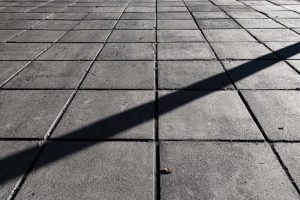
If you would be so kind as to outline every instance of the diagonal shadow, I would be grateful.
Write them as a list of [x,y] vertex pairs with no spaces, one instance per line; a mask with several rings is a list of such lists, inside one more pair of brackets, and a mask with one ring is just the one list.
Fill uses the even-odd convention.
[[[154,116],[153,112],[155,107],[155,100],[109,117],[69,133],[58,138],[60,140],[72,138],[95,138],[101,134],[101,138],[108,138],[121,132],[127,130],[147,121],[151,120]],[[162,115],[167,113],[190,102],[200,98],[216,91],[210,90],[204,90],[197,92],[193,92],[186,94],[184,91],[180,90],[163,96],[158,99],[159,105],[158,115]],[[270,53],[265,55],[227,71],[232,75],[232,80],[235,82],[252,75],[276,63],[281,61],[280,59],[276,60],[268,60],[272,53]],[[42,162],[36,162],[34,166],[35,170],[42,168],[44,166],[64,158],[65,157],[75,153],[98,143],[99,141],[93,142],[85,142],[79,143],[71,148],[65,148],[58,153],[48,158],[44,158]],[[4,172],[16,165],[20,165],[20,161],[27,159],[38,151],[39,147],[35,146],[21,151],[0,159],[0,171]],[[231,84],[225,71],[209,78],[199,81],[182,89],[203,88],[208,85],[213,85],[217,88],[222,88]],[[300,42],[281,49],[275,52],[279,55],[285,55],[286,59],[300,52]],[[18,169],[11,173],[1,173],[0,181],[0,185],[11,180],[11,179],[16,178],[24,173],[24,170]],[[257,60],[265,60],[265,62],[257,62]]]

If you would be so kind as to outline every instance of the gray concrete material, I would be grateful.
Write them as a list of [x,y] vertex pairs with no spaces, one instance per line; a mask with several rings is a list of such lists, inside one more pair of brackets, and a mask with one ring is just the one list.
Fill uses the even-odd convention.
[[282,169],[279,163],[269,147],[265,144],[229,143],[162,143],[160,149],[160,166],[174,169],[174,173],[167,175],[161,175],[161,199],[231,199],[235,200],[248,199],[260,199],[265,200],[272,199],[276,200],[285,199],[297,200],[300,198]]
[[120,12],[122,13],[124,11],[125,7],[98,7],[94,9],[93,12],[110,12],[108,13],[113,12]]
[[248,19],[252,19],[250,18],[256,19],[263,18],[267,18],[264,14],[257,12],[253,12],[255,11],[249,12],[236,11],[232,11],[227,13],[232,17],[236,19],[244,19],[242,18]]
[[[117,134],[114,134],[115,126],[122,126],[127,123],[134,123],[134,121],[139,119],[145,113],[136,112],[131,115],[124,121],[115,121],[105,127],[102,127],[98,129],[89,129],[85,130],[84,134],[75,134],[67,135],[71,132],[88,126],[89,125],[94,124],[108,117],[113,116],[126,111],[130,109],[154,100],[154,93],[150,91],[80,91],[73,101],[52,135],[52,138],[62,137],[65,139],[125,139],[123,138],[132,139],[154,139],[154,123],[153,119],[138,125],[129,129],[123,130]],[[153,108],[149,108],[149,113],[153,112],[153,117],[154,119],[154,104]]]
[[[64,44],[58,43],[60,44],[55,44],[49,48],[46,52],[41,55],[37,60],[93,60],[97,54],[100,49],[102,48],[102,44],[90,43],[72,43]],[[89,49],[88,50],[88,51],[85,50]]]
[[119,20],[116,26],[116,29],[140,29],[151,30],[155,28],[155,20]]
[[230,17],[223,12],[194,12],[192,13],[195,18],[198,19],[223,19],[228,18]]
[[299,122],[300,118],[300,93],[297,91],[242,91],[251,109],[255,115],[265,132],[268,137],[272,140],[300,140],[299,130],[300,126]]
[[22,31],[20,30],[0,30],[0,42],[5,42],[10,39],[14,37],[16,35]]
[[48,91],[44,90],[36,91],[14,90],[9,90],[5,91],[0,91],[0,100],[1,104],[0,108],[2,113],[0,123],[0,138],[43,138],[47,131],[50,126],[55,119],[59,112],[62,108],[71,93],[70,91]]
[[275,19],[279,19],[292,18],[292,19],[296,18],[300,18],[300,14],[299,14],[295,12],[286,10],[284,11],[274,11],[272,10],[265,13],[270,17]]
[[31,43],[0,43],[0,60],[31,60],[38,56],[40,54],[50,46],[50,44],[44,43],[37,44]]
[[186,12],[174,12],[170,13],[157,13],[157,19],[160,20],[191,20],[193,19],[190,13]]
[[283,28],[285,27],[271,19],[236,19],[243,27],[248,29],[263,28]]
[[51,15],[53,13],[1,13],[0,11],[0,18],[3,20],[41,20],[46,18],[46,17]]
[[67,20],[46,20],[34,26],[32,29],[49,30],[69,30],[73,28],[78,22],[77,21]]
[[233,42],[229,43],[211,43],[212,47],[220,59],[257,59],[262,56],[268,55],[270,55],[264,58],[273,59],[277,59],[279,58],[275,55],[262,44],[254,42]]
[[158,59],[161,60],[183,60],[204,59],[211,59],[215,58],[213,53],[209,47],[208,44],[204,43],[159,43],[158,46]]
[[74,27],[75,31],[77,29],[82,29],[82,30],[86,29],[93,30],[99,30],[112,29],[115,25],[117,21],[115,20],[82,20],[79,24]]
[[203,31],[206,37],[209,42],[250,42],[256,41],[251,35],[244,30],[242,29],[208,29]]
[[30,88],[34,89],[39,88],[43,89],[44,88],[61,88],[59,89],[68,88],[75,88],[84,74],[91,62],[85,61],[35,61],[31,63],[15,77],[7,84],[6,83],[5,88]]
[[233,28],[231,29],[237,28],[237,29],[241,28],[234,20],[230,19],[199,19],[198,18],[197,23],[201,29],[220,29],[225,28],[223,29]]
[[200,30],[158,30],[157,33],[157,38],[158,42],[201,42],[205,41],[205,40]]
[[119,19],[119,17],[120,17],[122,13],[117,13],[119,12],[113,13],[106,13],[99,12],[95,13],[89,13],[85,19],[88,20],[93,20],[91,19],[97,20],[95,19],[100,20],[108,20]]
[[289,65],[290,64],[300,72],[300,60],[288,60]]
[[[215,91],[208,95],[194,101],[186,105],[184,105],[172,111],[165,115],[159,117],[159,135],[160,139],[221,139],[232,140],[236,139],[245,140],[254,140],[263,139],[263,138],[260,132],[237,93],[233,91]],[[182,91],[182,96],[194,95],[194,93],[206,93],[203,91]],[[158,101],[159,110],[164,108],[165,105],[160,104],[159,99]],[[168,94],[167,92],[161,92],[159,97]],[[176,99],[172,100],[176,102]]]
[[[259,69],[259,66],[265,65],[269,65],[269,67],[259,71],[252,75],[235,82],[237,88],[242,89],[295,89],[300,88],[300,75],[296,73],[293,69],[284,62],[279,62],[275,64],[272,64],[273,61],[263,60],[256,61],[252,61],[251,67],[250,65],[248,70],[251,71],[251,69]],[[231,73],[230,70],[234,68],[242,65],[246,63],[251,62],[249,60],[247,61],[224,61],[225,68],[229,71],[229,75],[231,76],[232,80],[239,80],[240,74],[235,73]]]
[[62,20],[81,20],[87,16],[89,14],[87,13],[56,13],[52,15],[47,18],[47,19]]
[[46,13],[44,12],[49,13],[56,13],[61,11],[65,8],[63,7],[51,7],[39,6],[41,7],[37,7],[29,11],[31,13]]
[[15,37],[8,41],[11,42],[54,42],[64,35],[67,32],[65,31],[57,31],[39,30],[28,30]]
[[[33,151],[30,155],[26,154],[21,157],[16,158],[12,159],[8,162],[4,163],[0,166],[0,174],[1,180],[10,179],[6,182],[1,181],[0,192],[0,199],[8,199],[9,196],[13,190],[16,184],[21,177],[22,173],[23,175],[27,169],[32,161],[37,152],[38,151]],[[19,141],[0,141],[0,160],[4,159],[10,155],[33,147],[36,146],[37,142]],[[10,177],[14,177],[12,179],[8,178]]]
[[0,21],[0,30],[8,30],[13,29],[11,30],[18,29],[16,30],[22,29],[20,30],[25,29],[27,29],[31,27],[36,24],[37,24],[42,20],[7,20],[3,21]]
[[291,175],[298,187],[300,186],[300,143],[288,144],[281,144],[279,143],[275,145],[275,148],[283,161],[283,162],[288,169],[291,174]]
[[154,45],[150,43],[109,43],[104,46],[104,47],[97,59],[98,60],[153,60],[154,58]]
[[75,42],[86,42],[90,43],[101,42],[105,42],[111,31],[109,30],[72,30],[62,37],[58,42],[66,42],[70,43]]
[[157,10],[157,12],[188,12],[188,9],[185,7],[158,7]]
[[133,13],[123,13],[121,17],[121,20],[155,20],[155,13],[146,13],[140,12],[137,12]]
[[299,18],[297,19],[277,19],[279,22],[290,28],[300,28],[300,20]]
[[0,61],[0,84],[2,84],[2,83],[13,75],[20,69],[28,63],[29,62],[23,61]]
[[113,89],[153,89],[155,80],[154,79],[154,61],[96,61],[90,71],[82,85],[82,88]]
[[48,145],[35,166],[39,166],[58,155],[64,154],[81,147],[86,144],[92,147],[84,150],[60,160],[50,165],[46,165],[40,169],[34,170],[28,177],[16,198],[17,199],[100,199],[114,200],[121,199],[142,199],[149,200],[154,199],[154,145],[150,143],[112,142],[96,143],[92,144],[87,142],[56,142]]
[[148,42],[155,42],[155,31],[153,30],[114,30],[110,36],[108,40],[108,42]]
[[[297,43],[298,42],[265,42],[266,45],[273,51],[277,51],[281,49]],[[300,59],[300,53],[294,54],[296,55],[288,56],[287,58],[288,52],[287,52],[282,51],[277,54],[282,58],[291,59]]]
[[157,26],[158,30],[168,29],[175,30],[179,29],[180,30],[188,30],[197,29],[198,31],[198,28],[196,24],[193,20],[157,20]]
[[193,12],[199,12],[197,11],[204,12],[218,12],[222,10],[218,7],[214,5],[202,5],[200,6],[188,6],[190,11]]
[[1,12],[4,13],[8,13],[23,12],[25,13],[33,9],[34,8],[36,7],[29,7],[25,6],[27,7],[7,7],[3,9],[1,9]]
[[155,13],[156,9],[155,7],[127,7],[124,12],[126,13],[127,12],[136,12],[151,13]]
[[288,29],[249,29],[250,32],[257,38],[261,41],[265,41],[263,42],[270,41],[282,42],[287,41],[296,41],[294,42],[300,41],[300,35]]
[[[158,64],[158,87],[161,89],[178,89],[187,87],[195,83],[209,78],[217,75],[218,74],[225,73],[222,67],[219,62],[215,61],[160,61]],[[190,87],[193,89],[221,89],[218,85],[225,85],[221,88],[232,88],[234,87],[230,84],[230,80],[226,76],[222,76],[217,82],[210,82],[205,85]]]

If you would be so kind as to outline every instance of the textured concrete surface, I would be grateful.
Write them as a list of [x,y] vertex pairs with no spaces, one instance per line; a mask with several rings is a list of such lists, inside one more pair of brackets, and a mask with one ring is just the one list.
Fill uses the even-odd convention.
[[300,199],[299,157],[300,132],[300,4],[299,0],[0,0],[0,199],[136,199],[140,200],[179,199],[267,199]]

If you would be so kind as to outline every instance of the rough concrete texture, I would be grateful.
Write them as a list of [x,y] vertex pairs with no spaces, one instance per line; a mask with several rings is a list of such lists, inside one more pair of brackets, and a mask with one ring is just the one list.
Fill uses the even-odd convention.
[[299,161],[300,127],[300,4],[299,0],[0,0],[0,199],[136,199],[141,200],[180,199],[242,199],[289,200],[300,199]]

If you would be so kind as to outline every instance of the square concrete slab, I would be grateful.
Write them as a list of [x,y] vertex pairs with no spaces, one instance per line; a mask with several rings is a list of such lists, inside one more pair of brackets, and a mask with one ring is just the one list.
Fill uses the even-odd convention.
[[50,30],[69,30],[73,28],[78,22],[79,21],[63,20],[46,20],[34,26],[32,29]]
[[158,42],[198,42],[205,41],[205,40],[200,30],[158,30],[157,34]]
[[126,13],[139,12],[148,13],[152,13],[150,12],[154,13],[156,12],[156,8],[154,7],[127,7],[124,12]]
[[67,43],[76,42],[105,42],[110,32],[110,30],[75,30],[69,32],[58,41],[59,42],[69,42]]
[[[236,139],[245,140],[252,140],[263,139],[262,135],[257,127],[237,93],[233,91],[177,91],[178,99],[193,99],[195,100],[175,109],[159,117],[159,135],[160,139],[223,139],[232,140]],[[159,112],[169,105],[176,104],[177,99],[171,99],[168,101],[164,100],[164,95],[170,94],[170,92],[161,92],[159,101],[158,102]]]
[[[154,135],[154,103],[151,103],[147,106],[141,106],[154,100],[154,93],[151,91],[80,91],[73,101],[55,130],[52,136],[53,138],[70,139],[116,139],[120,138],[135,139],[153,139]],[[139,121],[149,117],[148,121]],[[138,109],[131,110],[137,107]]]
[[220,19],[229,18],[229,16],[228,16],[223,12],[194,12],[192,13],[196,20],[197,19]]
[[206,37],[209,42],[237,42],[241,41],[242,42],[246,41],[250,42],[257,41],[246,31],[242,29],[209,29],[207,30],[203,30],[204,33]]
[[[230,81],[224,71],[220,63],[216,61],[160,61],[158,64],[158,84],[160,89],[177,89],[181,88],[198,89],[214,89],[229,88],[233,88]],[[222,74],[223,72],[223,76],[218,74]],[[214,77],[218,75],[218,78]],[[209,79],[210,81],[206,81]]]
[[59,112],[63,107],[68,98],[71,93],[70,91],[49,91],[41,90],[37,91],[21,90],[7,90],[5,91],[0,91],[1,112],[2,112],[0,123],[0,138],[43,138],[47,131],[50,126],[57,116]]
[[86,61],[35,61],[31,63],[15,77],[4,87],[9,88],[61,88],[59,89],[66,88],[75,88],[84,74],[86,70],[90,64],[90,62]]
[[99,51],[102,47],[102,44],[98,44],[92,43],[94,44],[88,43],[73,43],[69,44],[55,44],[52,46],[44,53],[37,59],[40,60],[93,60]]
[[42,44],[26,43],[0,43],[0,60],[32,60],[35,58],[44,51],[51,45],[46,43]]
[[200,6],[189,6],[189,10],[192,12],[199,12],[197,11],[204,12],[220,12],[221,10],[220,8],[214,5],[202,5]]
[[[279,62],[273,65],[274,61],[263,60],[251,61],[226,61],[223,62],[229,74],[236,85],[238,89],[295,89],[300,88],[300,76],[289,66],[284,62]],[[230,70],[236,67],[245,66],[247,64],[247,68],[243,68],[244,72],[242,73],[247,74],[248,70],[250,74],[252,70],[257,72],[240,80],[241,74],[241,71],[237,72],[231,72]],[[251,66],[247,63],[252,62]]]
[[104,47],[97,59],[98,60],[153,60],[154,58],[154,45],[150,43],[109,43],[104,45]]
[[245,28],[250,28],[248,29],[255,28],[284,28],[283,26],[271,19],[235,19]]
[[123,13],[121,17],[121,20],[155,20],[155,13],[149,13],[137,12],[135,13]]
[[279,143],[275,145],[275,147],[281,158],[283,162],[288,169],[291,174],[291,175],[298,187],[300,186],[300,143],[296,143],[292,144],[288,143]]
[[83,83],[82,88],[112,89],[129,89],[127,88],[136,89],[154,89],[154,68],[155,66],[153,61],[96,61],[90,71]]
[[300,119],[300,93],[297,91],[242,91],[243,94],[251,109],[255,115],[265,132],[268,137],[272,140],[299,140],[300,138],[299,132],[300,124],[298,123]]
[[0,163],[1,161],[0,170],[0,184],[1,182],[0,191],[0,199],[7,199],[13,190],[18,181],[25,172],[36,155],[38,148],[36,142],[20,141],[0,141]]
[[229,12],[227,13],[232,17],[236,19],[244,19],[242,18],[248,19],[252,18],[256,19],[263,18],[267,18],[267,16],[266,16],[261,13],[257,12],[252,12],[254,11],[250,12],[234,11]]
[[23,61],[0,61],[0,84],[1,84],[6,80],[16,73],[19,70],[27,64],[29,62]]
[[28,30],[26,31],[14,38],[9,41],[10,42],[54,42],[64,35],[67,32],[65,31],[56,31],[38,30]]
[[177,30],[177,29],[186,30],[197,29],[198,31],[198,28],[194,20],[157,20],[157,26],[158,30],[166,29]]
[[220,59],[262,59],[262,55],[264,59],[277,59],[279,58],[275,55],[263,45],[259,43],[253,42],[232,42],[230,43],[211,43],[212,46],[214,50]]
[[22,31],[20,30],[0,30],[0,42],[5,42],[10,39],[14,37],[16,35]]
[[293,45],[297,44],[297,42],[265,42],[265,43],[271,50],[276,52],[281,58],[288,59],[300,59],[300,50],[299,53],[295,52],[294,55],[291,55],[291,52],[287,49],[284,51],[281,49],[288,48]]
[[112,19],[119,19],[119,17],[123,14],[121,13],[115,12],[117,13],[89,13],[87,17],[84,19],[88,20],[95,19],[102,20],[107,19],[105,20]]
[[155,24],[156,24],[155,20],[119,20],[116,26],[116,29],[139,29],[143,30],[143,29],[147,30],[151,30],[155,28]]
[[84,20],[79,23],[79,24],[74,27],[75,31],[77,29],[91,29],[95,30],[108,29],[112,29],[115,25],[117,21],[115,20]]
[[0,30],[13,29],[11,30],[16,29],[27,29],[31,27],[40,22],[42,21],[38,20],[6,20],[4,21],[0,21]]
[[288,29],[250,29],[249,31],[257,38],[261,41],[274,41],[278,42],[285,41],[296,41],[294,42],[300,41],[300,35]]
[[185,7],[172,7],[168,6],[170,7],[157,7],[157,12],[188,12],[188,9]]
[[53,15],[52,15],[46,19],[64,20],[81,20],[87,16],[89,14],[87,13],[57,13]]
[[161,175],[161,199],[255,199],[260,199],[265,200],[272,199],[276,200],[285,199],[295,200],[299,198],[298,194],[284,172],[272,151],[266,144],[258,143],[259,144],[249,143],[191,143],[162,143],[160,147],[160,166],[174,169],[174,173],[167,175]]
[[211,59],[215,58],[213,53],[208,44],[204,43],[159,43],[158,46],[158,59],[161,60],[182,60],[201,59]]
[[110,36],[108,40],[108,42],[155,42],[155,31],[153,30],[114,30]]
[[175,13],[171,12],[173,13],[157,13],[157,19],[160,20],[191,20],[193,19],[190,13],[186,12],[173,12]]
[[227,29],[231,28],[232,29],[237,28],[237,29],[241,28],[234,20],[230,19],[199,19],[198,18],[197,23],[201,29]]
[[[81,142],[56,142],[48,145],[34,166],[33,172],[27,178],[16,199],[78,199],[82,198],[87,199],[99,199],[99,197],[109,200],[126,199],[141,199],[150,200],[154,198],[154,144],[150,143],[114,142],[97,143]],[[65,157],[62,159],[58,158]]]

